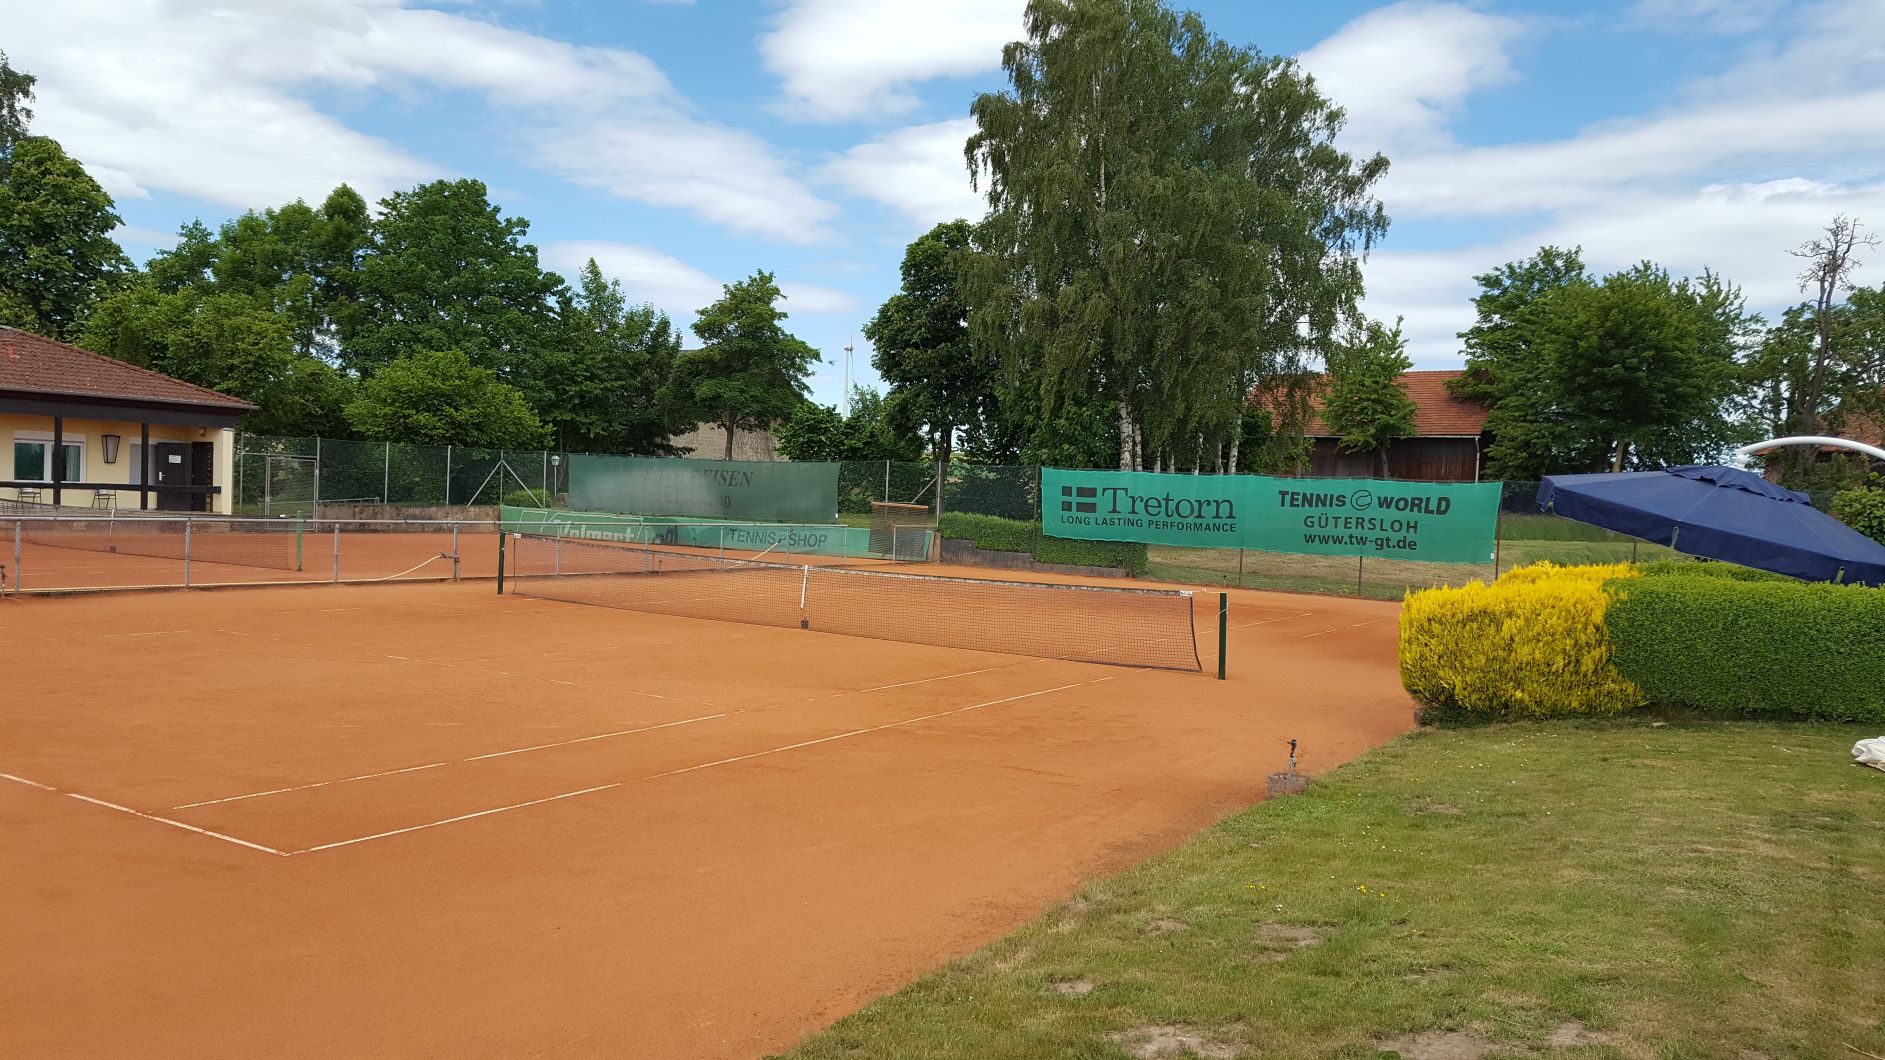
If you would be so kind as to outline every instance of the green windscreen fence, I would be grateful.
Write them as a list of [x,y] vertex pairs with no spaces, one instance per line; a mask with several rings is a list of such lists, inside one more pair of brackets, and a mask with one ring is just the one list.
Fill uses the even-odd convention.
[[1236,475],[1216,476],[1049,469],[1042,471],[1043,533],[1056,537],[1212,548],[1240,548],[1286,553],[1404,559],[1452,563],[1486,563],[1493,559],[1501,494],[1500,483],[1458,484],[1345,479],[1313,479]]
[[791,523],[831,523],[837,521],[839,464],[808,462],[750,462],[587,455],[569,457],[569,508],[589,511]]

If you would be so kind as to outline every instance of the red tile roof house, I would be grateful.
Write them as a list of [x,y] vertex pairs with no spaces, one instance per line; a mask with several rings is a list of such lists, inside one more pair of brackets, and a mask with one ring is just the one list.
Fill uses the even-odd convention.
[[249,402],[18,329],[0,326],[0,503],[15,508],[36,505],[230,513],[236,421],[256,407]]
[[[1485,447],[1490,439],[1483,429],[1489,410],[1483,405],[1454,397],[1446,388],[1446,382],[1464,373],[1460,370],[1409,371],[1398,378],[1400,386],[1416,406],[1416,435],[1394,440],[1388,447],[1388,478],[1405,480],[1447,482],[1473,482],[1481,480]],[[1381,477],[1380,457],[1376,451],[1340,452],[1339,439],[1321,420],[1322,397],[1318,395],[1311,400],[1313,412],[1304,432],[1312,443],[1308,461],[1301,472],[1303,476],[1341,478]]]

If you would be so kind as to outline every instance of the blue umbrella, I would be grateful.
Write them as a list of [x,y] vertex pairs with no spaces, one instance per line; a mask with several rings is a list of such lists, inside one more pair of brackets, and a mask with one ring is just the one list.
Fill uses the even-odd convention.
[[1657,471],[1547,476],[1541,484],[1537,499],[1541,508],[1568,518],[1660,544],[1688,554],[1735,563],[1807,580],[1885,585],[1885,547],[1812,507],[1807,496],[1778,486],[1749,471],[1723,466],[1680,466]]

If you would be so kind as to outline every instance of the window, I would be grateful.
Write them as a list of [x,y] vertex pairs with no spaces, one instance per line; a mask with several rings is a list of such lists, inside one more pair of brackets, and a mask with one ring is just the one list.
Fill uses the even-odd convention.
[[[47,452],[53,447],[49,441],[16,440],[14,444],[14,479],[22,480],[52,481],[52,468],[47,467]],[[60,477],[61,481],[84,481],[83,443],[67,442],[63,444],[64,459]]]

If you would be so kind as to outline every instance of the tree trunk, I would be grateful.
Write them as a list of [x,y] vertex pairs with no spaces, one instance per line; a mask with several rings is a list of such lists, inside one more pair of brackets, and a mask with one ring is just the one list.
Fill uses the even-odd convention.
[[1233,435],[1230,446],[1228,473],[1233,474],[1238,473],[1239,454],[1241,430],[1237,435]]
[[938,521],[944,512],[943,491],[950,465],[952,454],[953,426],[945,425],[941,428],[935,447],[938,471],[936,498],[934,508]]
[[1122,399],[1118,404],[1119,426],[1119,448],[1120,470],[1124,471],[1135,470],[1134,451],[1135,447],[1134,428],[1126,401]]
[[1384,480],[1392,477],[1390,473],[1388,451],[1389,445],[1385,442],[1378,447],[1381,475]]
[[1627,441],[1623,439],[1618,439],[1613,456],[1611,470],[1614,473],[1620,472],[1627,446]]
[[736,427],[735,422],[730,418],[723,418],[722,425],[725,431],[726,439],[724,460],[732,461],[734,457],[734,439]]

